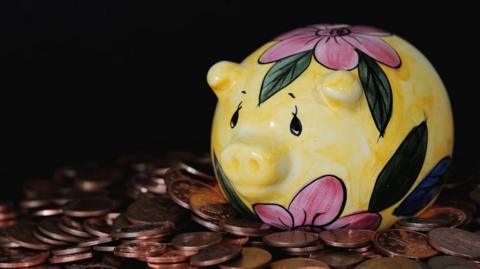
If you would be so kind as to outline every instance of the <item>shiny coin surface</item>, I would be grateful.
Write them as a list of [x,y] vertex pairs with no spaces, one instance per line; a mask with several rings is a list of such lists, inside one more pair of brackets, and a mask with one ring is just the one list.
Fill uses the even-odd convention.
[[68,216],[75,217],[92,217],[105,215],[115,207],[115,202],[110,199],[102,197],[92,197],[88,198],[83,198],[74,200],[66,204],[63,208],[63,213]]
[[380,258],[375,258],[367,260],[356,266],[355,269],[426,269],[420,263],[413,260],[402,257],[394,257],[392,258],[382,257]]
[[29,249],[40,250],[47,250],[51,248],[51,246],[39,240],[35,237],[34,232],[36,228],[36,225],[32,223],[18,223],[13,226],[6,228],[6,233],[8,238],[21,246]]
[[277,247],[301,247],[310,245],[314,243],[318,240],[318,235],[314,233],[309,232],[297,231],[285,231],[283,232],[278,232],[267,235],[263,237],[263,240],[266,244]]
[[198,251],[194,251],[171,249],[166,249],[168,250],[164,253],[160,255],[150,256],[144,258],[143,260],[149,263],[155,263],[165,264],[178,263],[185,262],[189,261],[190,257],[198,253]]
[[214,245],[201,250],[190,259],[190,264],[196,266],[210,266],[219,264],[233,259],[240,255],[241,255],[242,247],[237,245],[229,244],[225,244],[220,244]]
[[0,255],[0,268],[11,268],[30,267],[38,265],[44,263],[48,259],[49,253],[45,252],[20,251],[18,252],[2,252]]
[[145,241],[143,242],[138,242],[122,244],[114,249],[114,254],[121,257],[132,258],[136,258],[154,256],[160,255],[166,251],[166,245],[158,242],[153,242]]
[[117,229],[112,232],[112,236],[116,238],[127,238],[146,237],[160,234],[163,235],[170,233],[174,228],[174,224],[171,222],[165,222],[160,224],[141,224],[133,225]]
[[208,229],[209,230],[216,232],[223,232],[224,230],[222,226],[221,226],[219,222],[215,221],[202,219],[202,218],[194,214],[192,214],[191,217],[192,220],[198,224]]
[[60,229],[57,224],[60,220],[56,218],[47,218],[45,219],[44,219],[39,222],[37,227],[39,231],[48,236],[52,238],[57,240],[75,243],[82,241],[82,239],[78,237],[68,234],[61,230]]
[[355,248],[364,246],[370,244],[375,233],[374,231],[368,230],[363,230],[341,229],[335,230],[328,230],[320,232],[319,237],[328,245],[337,247],[348,248]]
[[218,221],[222,221],[226,220],[235,216],[236,212],[228,201],[227,201],[219,194],[214,191],[203,191],[195,194],[190,197],[190,203],[193,212],[204,219]]
[[411,231],[399,229],[392,229],[390,230],[382,231],[376,233],[373,240],[375,248],[381,252],[389,256],[398,256],[410,258],[427,258],[438,254],[438,252],[428,244],[428,239],[426,235]]
[[191,233],[186,233],[180,234],[174,237],[171,242],[172,246],[178,249],[185,250],[192,250],[197,251],[204,248],[217,244],[222,240],[222,235],[218,233],[210,232],[195,232]]
[[81,224],[79,228],[71,226],[62,221],[58,221],[57,224],[58,228],[64,232],[77,237],[88,238],[94,237],[93,236],[93,235],[83,230],[83,226],[82,228]]
[[418,218],[436,219],[440,219],[444,220],[449,223],[443,226],[451,227],[458,227],[466,222],[468,216],[465,212],[457,208],[451,207],[434,207],[427,210],[418,216]]
[[455,228],[438,228],[431,230],[428,234],[429,243],[436,249],[446,254],[455,256],[459,256],[469,258],[480,258],[480,235],[478,234]]
[[267,251],[263,249],[254,247],[246,247],[242,249],[241,256],[219,265],[220,269],[258,269],[265,268],[270,263],[272,259],[272,255]]
[[168,186],[168,193],[170,197],[174,202],[183,207],[187,209],[191,209],[190,202],[190,197],[194,194],[201,192],[210,191],[214,191],[212,187],[202,182],[188,179],[184,178],[180,178],[182,179],[177,179],[170,182]]
[[289,258],[287,259],[283,259],[272,263],[271,266],[272,269],[327,269],[331,268],[328,265],[321,261],[313,259],[307,258]]
[[59,256],[81,253],[90,251],[91,248],[89,247],[69,247],[67,248],[55,249],[51,251],[52,255]]
[[334,268],[349,268],[363,261],[365,257],[357,253],[339,250],[326,250],[317,252],[310,254],[310,258],[321,261],[325,263]]
[[55,264],[61,263],[65,263],[83,260],[89,259],[93,257],[93,253],[91,252],[86,252],[82,253],[70,254],[58,256],[53,256],[49,258],[49,262]]
[[49,237],[45,235],[39,231],[38,230],[34,230],[33,233],[34,236],[39,240],[47,244],[55,246],[66,246],[71,244],[68,242],[57,240]]
[[164,198],[152,197],[154,198],[144,198],[137,200],[131,204],[127,209],[126,214],[127,219],[131,222],[137,224],[161,224],[166,221],[170,221],[174,223],[178,220],[184,217],[186,211],[181,207],[169,200]]
[[441,256],[437,256],[433,257],[428,260],[428,266],[432,269],[476,269],[480,268],[473,262],[458,257],[442,255]]
[[113,226],[107,223],[107,220],[106,220],[102,218],[90,218],[86,220],[85,220],[83,224],[83,229],[87,232],[91,234],[99,237],[103,237],[110,236],[113,230]]
[[320,241],[321,240],[317,241],[311,245],[302,247],[287,247],[281,249],[291,254],[309,254],[323,249],[325,245]]
[[267,224],[246,219],[240,218],[233,218],[225,220],[222,224],[224,230],[233,234],[239,235],[250,236],[262,236],[269,232],[271,227]]
[[96,238],[88,239],[77,244],[77,246],[82,247],[89,247],[98,245],[112,242],[113,240],[113,238],[109,237],[98,237],[100,238]]

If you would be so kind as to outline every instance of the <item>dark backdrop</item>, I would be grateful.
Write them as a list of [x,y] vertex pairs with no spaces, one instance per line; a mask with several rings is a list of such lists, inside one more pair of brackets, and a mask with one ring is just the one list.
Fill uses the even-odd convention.
[[243,1],[197,1],[190,3],[183,1],[166,2],[156,0],[155,4],[123,3],[116,1],[61,1],[57,2],[8,0],[0,2],[0,90],[2,94],[0,98],[0,154],[1,200],[16,197],[20,181],[28,178],[49,176],[55,166],[89,160],[110,158],[116,155],[137,152],[156,152],[178,148],[208,151],[210,123],[216,100],[205,82],[205,76],[209,66],[222,59],[239,61],[259,46],[278,34],[295,27],[321,22],[375,25],[398,34],[413,43],[431,60],[447,86],[454,110],[456,132],[455,165],[460,173],[467,174],[476,170],[479,143],[478,119],[478,49],[475,7],[436,3],[424,8],[414,4],[387,1],[351,4],[339,1],[297,1],[264,3],[260,5]]

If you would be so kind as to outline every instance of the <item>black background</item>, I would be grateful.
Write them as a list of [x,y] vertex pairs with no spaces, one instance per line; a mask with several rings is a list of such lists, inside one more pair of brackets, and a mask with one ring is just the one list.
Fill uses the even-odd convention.
[[479,51],[477,37],[475,8],[467,6],[434,3],[419,7],[421,3],[393,2],[388,1],[351,4],[339,1],[299,1],[259,3],[241,1],[149,2],[151,3],[108,1],[54,1],[0,1],[0,92],[0,111],[1,199],[10,199],[17,195],[21,180],[36,177],[48,177],[56,166],[89,160],[106,159],[123,154],[142,152],[160,152],[167,149],[191,149],[201,152],[208,151],[211,120],[216,100],[205,81],[206,72],[213,63],[223,59],[239,61],[261,45],[281,33],[293,28],[315,23],[341,23],[373,25],[394,32],[411,42],[429,58],[446,84],[454,110],[456,137],[454,163],[460,176],[477,170],[479,146],[478,114],[478,66]]

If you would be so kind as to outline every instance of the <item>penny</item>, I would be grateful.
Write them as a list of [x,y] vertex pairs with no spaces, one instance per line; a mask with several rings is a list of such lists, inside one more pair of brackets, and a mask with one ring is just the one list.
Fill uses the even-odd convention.
[[407,230],[397,229],[392,229],[376,233],[373,239],[375,248],[381,252],[389,256],[400,256],[408,258],[427,258],[438,254],[438,252],[429,245],[427,236],[423,234]]
[[192,220],[198,224],[212,231],[217,232],[223,232],[224,230],[222,226],[218,223],[214,221],[206,220],[205,220],[200,217],[196,215],[192,214],[191,217]]
[[20,245],[14,242],[10,239],[8,237],[6,233],[5,229],[0,229],[0,247],[7,248],[16,248],[20,247]]
[[35,211],[31,213],[32,216],[43,217],[53,216],[60,215],[64,212],[63,211],[61,208],[45,208],[47,209],[42,209]]
[[469,258],[480,258],[480,235],[478,234],[455,228],[438,228],[431,230],[428,234],[429,243],[436,249],[446,254],[455,256],[459,256]]
[[184,250],[168,249],[166,252],[160,255],[156,256],[149,256],[143,259],[147,262],[150,263],[163,263],[167,264],[174,263],[179,263],[189,261],[190,257],[198,253],[199,252],[195,251],[189,250],[191,251]]
[[112,236],[116,238],[129,238],[146,237],[156,235],[164,235],[171,232],[174,228],[174,224],[171,222],[165,222],[161,224],[143,224],[133,225],[122,228],[116,229],[112,232]]
[[240,245],[242,246],[248,242],[250,238],[247,236],[242,236],[231,234],[225,234],[222,241],[224,243]]
[[222,241],[222,235],[218,233],[210,232],[193,232],[191,233],[185,233],[177,235],[172,239],[171,243],[175,248],[183,250],[192,250],[197,251],[204,248],[217,244]]
[[21,251],[23,252],[14,253],[2,252],[0,255],[0,268],[12,268],[29,267],[38,265],[44,263],[48,259],[49,253],[47,252],[39,252]]
[[213,172],[213,168],[211,164],[211,163],[207,165],[203,164],[199,164],[198,162],[190,162],[182,161],[177,164],[179,168],[184,170],[191,174],[198,176],[208,181],[214,181],[216,180],[214,176],[212,176]]
[[116,246],[110,245],[95,245],[97,246],[93,246],[93,250],[95,251],[104,252],[113,252]]
[[297,231],[286,231],[280,232],[272,233],[263,237],[263,240],[266,244],[277,247],[301,247],[310,245],[314,243],[318,240],[318,235],[314,233],[309,232]]
[[449,223],[445,226],[453,227],[457,227],[461,225],[466,222],[467,218],[467,214],[463,211],[459,209],[451,207],[435,207],[429,209],[418,216],[420,218],[439,219],[443,219],[447,221]]
[[233,218],[225,220],[222,224],[224,230],[233,234],[247,236],[262,236],[270,231],[270,225],[259,222],[241,218]]
[[77,244],[78,247],[89,247],[98,245],[108,243],[113,241],[113,238],[109,237],[98,237],[100,238],[96,238],[88,239],[84,241]]
[[39,231],[38,230],[34,230],[33,233],[34,236],[39,240],[47,244],[57,246],[66,246],[70,244],[69,242],[62,241],[54,239],[44,235]]
[[71,217],[65,216],[62,217],[62,222],[67,226],[79,229],[83,229],[83,224],[77,219]]
[[49,258],[49,262],[54,264],[61,263],[65,263],[83,260],[89,259],[93,257],[93,253],[91,252],[86,252],[82,253],[70,254],[58,256],[53,256]]
[[75,217],[92,217],[105,215],[115,207],[115,202],[109,198],[99,197],[91,197],[87,198],[83,198],[74,200],[66,204],[63,208],[63,213],[68,216]]
[[167,199],[163,198],[143,198],[136,201],[129,205],[127,209],[126,214],[127,219],[133,223],[138,224],[161,224],[166,221],[175,222],[183,218],[186,211],[181,207]]
[[412,269],[426,269],[418,262],[402,257],[379,257],[381,258],[370,259],[363,262],[355,267],[355,269]]
[[133,225],[132,224],[128,219],[125,214],[121,214],[113,220],[112,225],[115,228],[121,228],[129,226]]
[[85,220],[83,224],[83,229],[87,232],[93,235],[100,237],[108,237],[113,230],[112,226],[108,224],[107,220],[103,219],[94,218],[90,218],[90,219]]
[[214,190],[210,186],[202,182],[183,178],[182,179],[178,179],[171,181],[168,185],[168,193],[170,197],[174,202],[183,207],[187,209],[191,209],[190,202],[190,198],[193,194],[205,191]]
[[373,235],[376,233],[370,230],[363,230],[341,229],[335,230],[327,230],[320,232],[319,237],[328,245],[337,247],[348,248],[355,248],[365,246],[371,243]]
[[236,212],[229,202],[225,200],[222,196],[214,191],[204,191],[199,193],[193,194],[190,198],[190,203],[193,212],[204,219],[217,221],[226,220],[235,216]]
[[320,242],[322,241],[318,241],[313,244],[313,245],[301,247],[286,247],[281,250],[283,250],[290,253],[291,254],[295,253],[296,254],[303,254],[307,253],[309,254],[316,251],[322,250],[324,247],[324,243]]
[[442,256],[437,256],[433,257],[428,260],[428,266],[432,269],[477,269],[479,268],[474,262],[463,259],[458,257],[441,255]]
[[449,220],[447,219],[433,218],[425,218],[412,217],[408,218],[400,219],[396,224],[401,226],[414,227],[420,228],[431,229],[447,225],[449,224]]
[[148,267],[154,269],[194,269],[199,267],[192,267],[189,262],[185,262],[183,263],[165,264],[159,264],[151,263],[147,263]]
[[6,234],[9,239],[23,247],[31,249],[40,250],[48,250],[52,247],[39,240],[35,237],[33,233],[36,229],[36,225],[32,223],[18,223],[13,226],[6,228]]
[[345,268],[349,268],[363,261],[365,259],[361,254],[346,251],[328,250],[317,252],[310,254],[311,259],[319,260],[325,263],[334,268],[338,268],[342,269]]
[[114,249],[114,254],[121,257],[132,258],[136,258],[154,256],[164,253],[166,250],[166,245],[158,242],[150,242],[147,241],[143,242],[130,243],[122,244]]
[[64,232],[77,237],[88,238],[94,237],[93,236],[93,235],[83,230],[83,227],[79,228],[69,226],[62,221],[58,221],[57,224],[58,228]]
[[89,247],[70,247],[66,248],[60,249],[55,249],[51,251],[52,254],[56,256],[60,256],[74,254],[86,252],[90,251],[91,248]]
[[331,268],[328,265],[321,261],[313,259],[307,258],[286,258],[288,259],[283,259],[272,263],[271,266],[272,269],[327,269]]
[[211,266],[219,264],[233,259],[240,255],[242,251],[242,247],[237,245],[229,244],[219,244],[210,246],[201,250],[190,259],[190,264],[196,266]]
[[81,240],[83,239],[71,235],[66,233],[59,229],[58,225],[56,224],[60,221],[59,220],[55,218],[48,218],[41,220],[37,226],[39,231],[48,236],[54,239],[61,241],[74,242],[74,243],[83,241]]
[[272,255],[267,251],[263,249],[254,247],[244,247],[241,252],[241,256],[239,257],[219,265],[219,268],[224,269],[259,269],[264,268],[269,265],[272,259]]

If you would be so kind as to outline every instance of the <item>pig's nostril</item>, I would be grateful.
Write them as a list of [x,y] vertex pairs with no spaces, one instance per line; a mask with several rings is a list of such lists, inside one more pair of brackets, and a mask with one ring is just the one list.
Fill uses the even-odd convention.
[[252,170],[256,172],[258,172],[260,168],[260,166],[257,160],[253,159],[250,159],[249,161],[249,165]]

